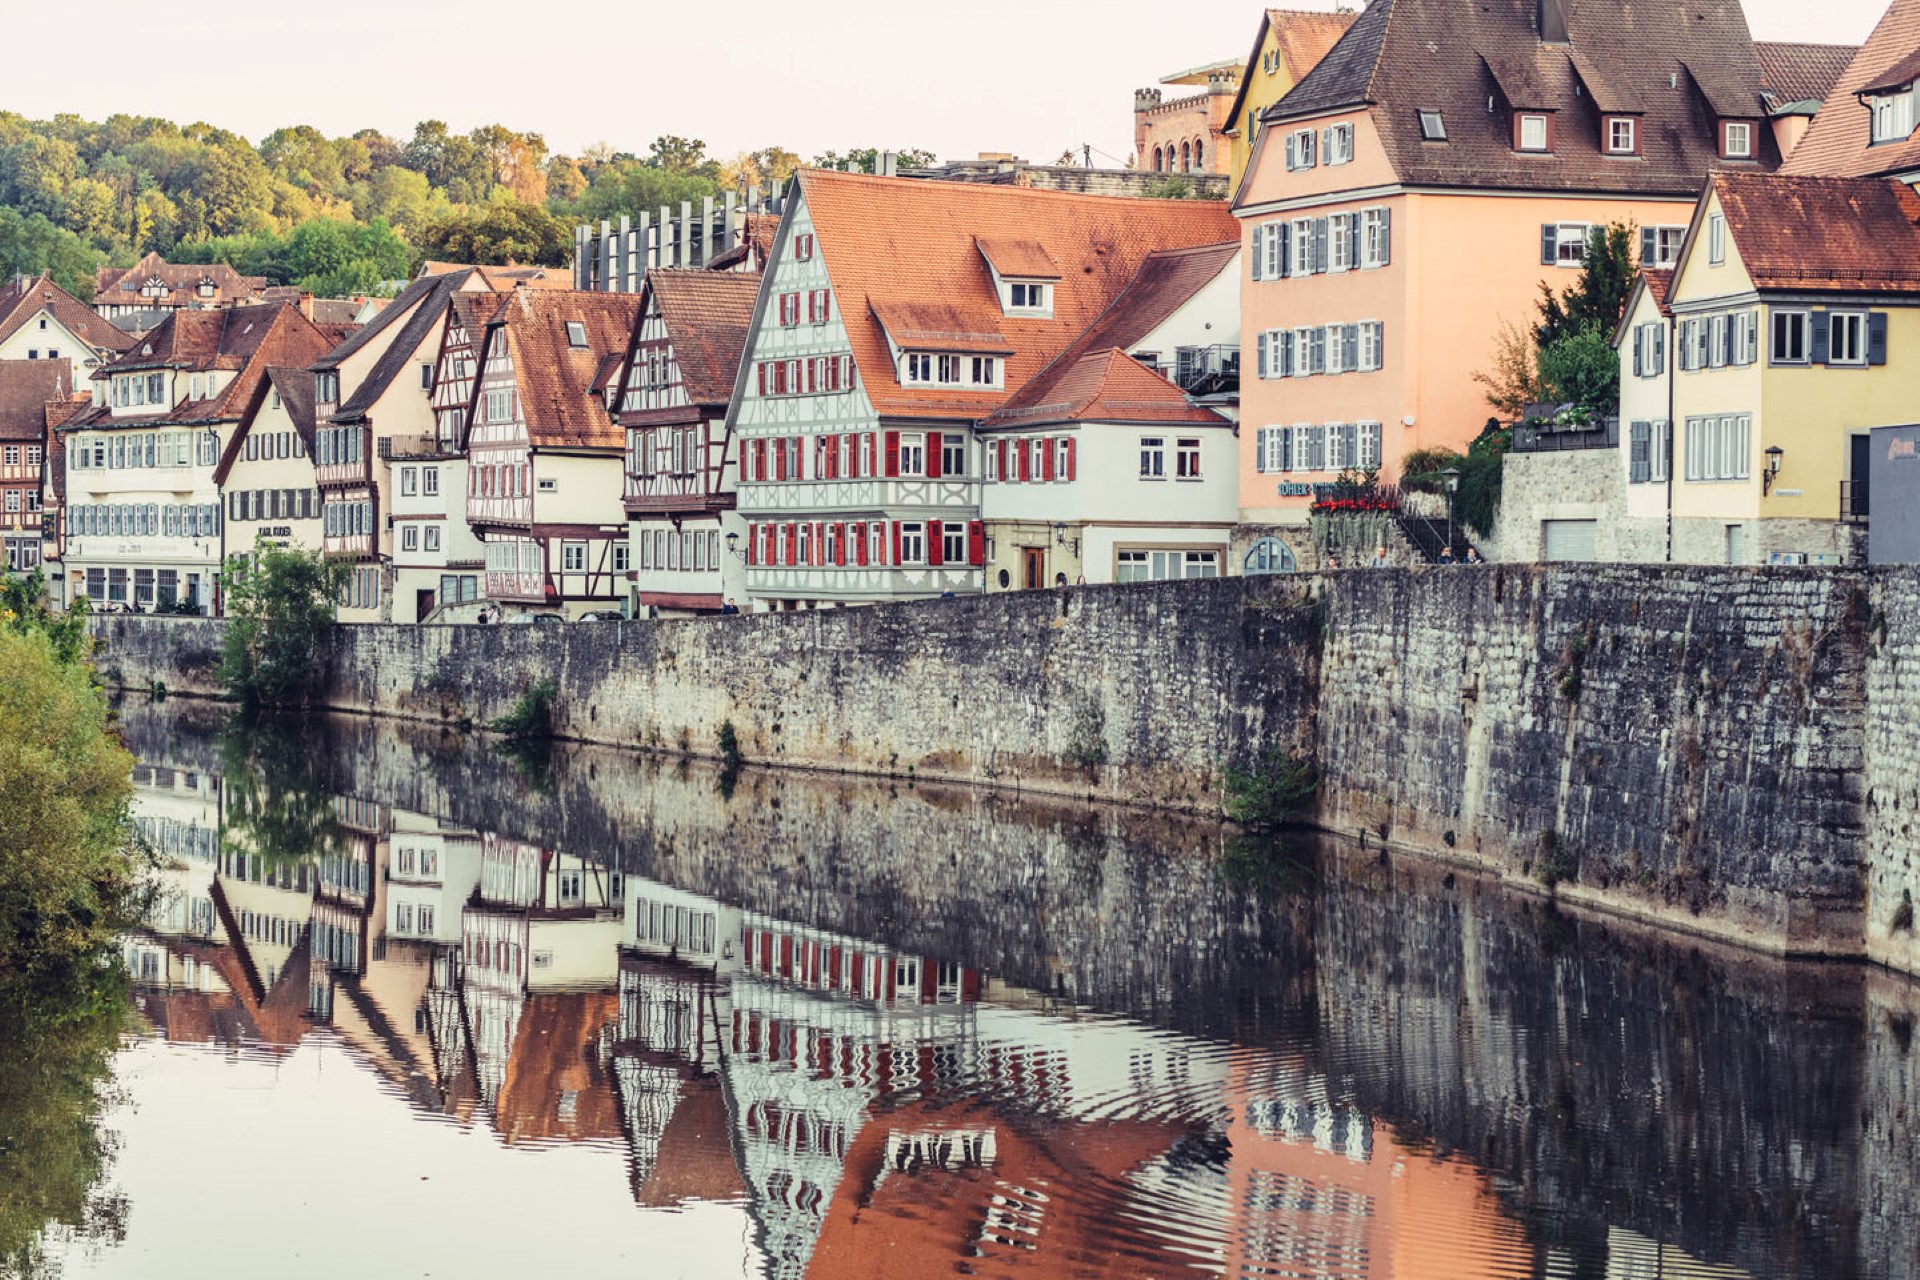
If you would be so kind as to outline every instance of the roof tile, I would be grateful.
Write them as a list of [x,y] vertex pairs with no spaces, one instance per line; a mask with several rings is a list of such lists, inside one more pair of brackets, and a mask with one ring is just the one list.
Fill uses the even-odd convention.
[[1876,292],[1920,294],[1920,197],[1901,181],[1873,178],[1855,179],[1721,173],[1713,183],[1729,231],[1755,287],[1765,290]]

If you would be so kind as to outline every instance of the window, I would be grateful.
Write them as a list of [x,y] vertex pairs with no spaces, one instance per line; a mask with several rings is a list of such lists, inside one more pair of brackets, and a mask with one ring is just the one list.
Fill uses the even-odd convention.
[[587,559],[587,549],[585,544],[580,542],[565,542],[562,547],[562,571],[570,573],[581,573],[586,571]]
[[436,524],[430,524],[425,527],[423,538],[423,550],[427,552],[438,552],[441,547],[441,528]]
[[1210,578],[1219,577],[1219,555],[1218,551],[1150,550],[1124,550],[1116,552],[1115,581],[1121,583],[1186,579]]
[[417,481],[416,468],[409,466],[401,468],[400,481],[400,491],[403,496],[412,496],[416,493]]
[[794,236],[794,255],[797,261],[809,261],[814,257],[815,249],[815,238],[813,234],[807,233]]
[[1330,165],[1342,165],[1351,162],[1353,155],[1353,125],[1349,123],[1339,123],[1329,127],[1326,136],[1326,163]]
[[1015,282],[1009,285],[1010,300],[1009,310],[1020,310],[1043,311],[1048,307],[1048,286],[1044,284]]
[[1709,260],[1712,265],[1724,264],[1726,250],[1725,219],[1721,214],[1712,214],[1708,220]]
[[1287,136],[1286,143],[1286,160],[1288,170],[1300,170],[1314,167],[1316,160],[1316,131],[1310,128],[1293,131]]
[[1185,480],[1196,480],[1201,478],[1201,441],[1197,438],[1179,438],[1176,444],[1176,477]]
[[967,530],[966,525],[953,521],[946,521],[941,525],[942,563],[949,565],[964,565],[968,563]]
[[1328,221],[1329,244],[1327,269],[1331,272],[1344,272],[1352,267],[1352,253],[1356,239],[1354,221],[1356,215],[1348,213],[1330,215]]
[[328,403],[338,402],[338,373],[329,371],[315,374],[315,398],[317,402]]
[[1809,359],[1808,336],[1810,316],[1809,312],[1774,309],[1771,314],[1771,362],[1779,364],[1792,364],[1807,363]]
[[1914,103],[1913,86],[1909,84],[1894,94],[1870,97],[1871,121],[1871,142],[1877,144],[1904,140],[1912,134],[1914,127]]
[[1658,322],[1648,322],[1635,326],[1633,344],[1633,370],[1635,376],[1643,378],[1657,377],[1665,371],[1665,324]]
[[584,349],[588,346],[586,329],[582,321],[567,321],[565,326],[569,348]]
[[944,476],[964,476],[966,472],[966,454],[965,437],[957,434],[941,435],[941,471]]
[[410,523],[402,527],[402,550],[410,552],[418,550],[419,526],[415,524]]
[[1542,229],[1542,264],[1578,268],[1583,265],[1589,237],[1596,231],[1590,224],[1564,223],[1560,224],[1545,224]]
[[996,357],[971,357],[971,380],[974,385],[987,386],[997,385],[999,363]]
[[1674,266],[1677,262],[1687,229],[1683,226],[1642,227],[1641,265],[1666,268]]
[[899,559],[901,564],[920,564],[925,562],[926,554],[924,525],[916,522],[903,522],[898,527]]
[[[626,542],[615,542],[612,547],[612,570],[617,573],[625,573],[630,567],[630,545]],[[426,549],[431,550],[437,549],[437,541],[435,545],[431,545]],[[437,533],[437,529],[430,529],[429,533]]]
[[899,474],[903,476],[924,476],[926,472],[926,451],[925,436],[917,434],[900,436],[900,456]]
[[439,477],[438,468],[433,466],[422,467],[422,494],[426,496],[436,496],[439,492]]
[[1315,269],[1315,219],[1295,219],[1290,227],[1291,273],[1296,276],[1311,275]]
[[510,423],[513,419],[513,394],[511,388],[495,388],[485,391],[483,406],[483,421],[492,424]]
[[1685,480],[1692,482],[1746,480],[1749,476],[1750,415],[1717,415],[1691,418],[1686,421],[1685,448]]
[[1829,317],[1828,363],[1842,365],[1863,365],[1867,363],[1867,313],[1834,311]]
[[1421,138],[1422,142],[1443,142],[1447,140],[1447,134],[1442,114],[1439,110],[1422,109],[1417,112]]
[[904,381],[910,384],[919,383],[931,383],[934,379],[934,358],[931,354],[909,353],[904,357]]
[[1359,266],[1370,269],[1386,266],[1390,259],[1390,227],[1389,210],[1383,206],[1366,208],[1361,214],[1361,241]]
[[1144,437],[1140,439],[1139,460],[1139,474],[1142,479],[1165,479],[1165,440],[1161,437]]
[[1750,122],[1738,121],[1723,121],[1722,126],[1722,157],[1730,159],[1748,159],[1753,157],[1753,127]]
[[1630,483],[1662,483],[1667,481],[1671,448],[1670,424],[1663,420],[1633,422],[1629,428],[1630,451]]
[[1614,116],[1606,119],[1604,146],[1607,153],[1617,155],[1632,155],[1637,153],[1637,122],[1633,117]]
[[1521,113],[1516,116],[1515,133],[1515,149],[1527,152],[1546,152],[1549,148],[1549,118],[1546,114],[1530,113]]

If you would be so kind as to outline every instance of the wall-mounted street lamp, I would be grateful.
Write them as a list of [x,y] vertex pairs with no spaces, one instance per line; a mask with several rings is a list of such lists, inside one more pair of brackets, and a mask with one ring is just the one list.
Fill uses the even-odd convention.
[[1076,537],[1071,539],[1066,536],[1067,525],[1063,522],[1056,522],[1053,527],[1057,545],[1069,548],[1072,555],[1079,556],[1080,539]]
[[1784,449],[1776,444],[1765,449],[1765,462],[1762,473],[1763,497],[1770,493],[1774,480],[1780,469],[1784,453]]
[[739,541],[739,536],[737,532],[729,531],[725,536],[725,546],[728,553],[744,561],[745,553],[736,548]]

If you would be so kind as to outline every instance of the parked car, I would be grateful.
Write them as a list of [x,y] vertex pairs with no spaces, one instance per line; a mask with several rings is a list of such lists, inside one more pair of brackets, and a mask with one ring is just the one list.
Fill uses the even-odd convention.
[[554,613],[532,612],[514,614],[504,620],[504,625],[564,624],[564,616]]
[[602,609],[585,612],[576,620],[582,622],[621,621],[626,620],[625,615],[617,609]]

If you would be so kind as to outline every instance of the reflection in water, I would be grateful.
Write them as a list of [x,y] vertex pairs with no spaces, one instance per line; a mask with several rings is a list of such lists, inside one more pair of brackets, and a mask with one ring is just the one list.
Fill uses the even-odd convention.
[[[948,791],[743,773],[724,797],[708,773],[556,750],[537,794],[485,749],[355,722],[333,724],[262,790],[259,764],[174,720],[129,707],[141,820],[172,860],[167,902],[127,948],[139,1008],[166,1042],[222,1045],[254,1062],[338,1046],[416,1116],[481,1134],[519,1162],[570,1150],[619,1153],[628,1218],[564,1223],[473,1206],[504,1239],[572,1230],[626,1243],[663,1274],[1350,1277],[1879,1275],[1915,1273],[1913,989],[1883,974],[1773,963],[1568,918],[1482,884],[1331,843],[1280,852],[1225,845],[1204,825]],[[306,853],[262,844],[260,813],[294,815],[271,829],[313,832]],[[528,1189],[551,1182],[551,1166],[519,1164]],[[224,1085],[212,1076],[203,1105],[217,1114]]]

